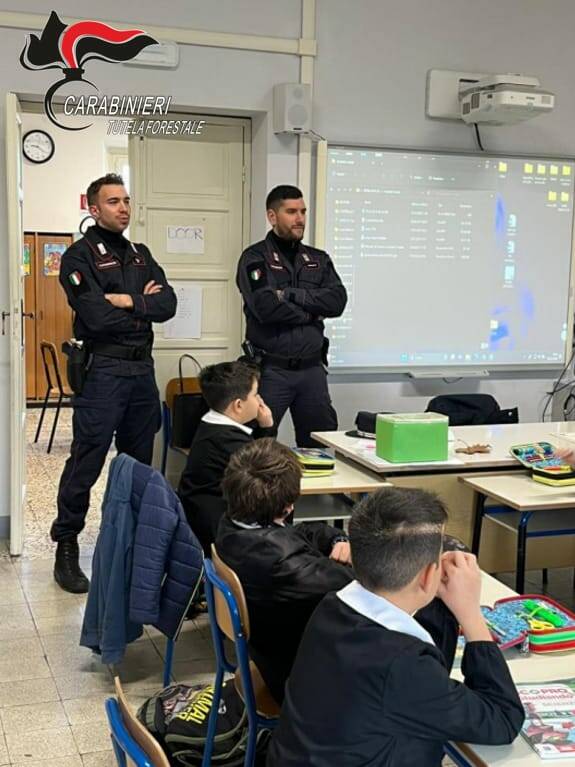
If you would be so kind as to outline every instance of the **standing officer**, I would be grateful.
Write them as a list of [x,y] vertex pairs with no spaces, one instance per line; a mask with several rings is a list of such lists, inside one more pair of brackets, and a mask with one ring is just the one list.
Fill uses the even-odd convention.
[[152,322],[164,322],[175,315],[176,297],[163,272],[145,245],[132,243],[122,235],[130,221],[130,200],[121,176],[109,174],[92,182],[87,191],[89,210],[97,223],[62,256],[60,282],[75,313],[74,330],[75,338],[83,342],[81,351],[75,346],[69,361],[70,379],[74,378],[70,366],[73,357],[84,354],[86,358],[80,369],[85,378],[75,389],[71,453],[61,477],[57,501],[58,515],[51,527],[51,537],[57,544],[54,578],[64,590],[75,593],[88,592],[89,582],[80,568],[77,537],[83,528],[89,505],[90,491],[100,474],[114,435],[117,450],[149,465],[152,458],[154,438],[161,421],[159,394],[154,375]]
[[250,246],[243,252],[238,265],[237,283],[244,299],[244,311],[247,319],[245,353],[261,365],[262,373],[259,390],[262,397],[273,413],[274,424],[278,426],[287,409],[291,412],[298,446],[311,446],[315,444],[309,435],[313,430],[337,430],[337,417],[329,396],[326,372],[328,341],[324,334],[323,318],[341,316],[347,303],[346,291],[327,253],[302,244],[306,219],[306,207],[300,190],[294,186],[277,186],[269,193],[266,201],[267,217],[272,229],[264,240]]

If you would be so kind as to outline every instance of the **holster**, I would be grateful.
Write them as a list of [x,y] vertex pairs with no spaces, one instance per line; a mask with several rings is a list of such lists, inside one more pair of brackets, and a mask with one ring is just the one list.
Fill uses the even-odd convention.
[[89,346],[85,341],[82,347],[80,347],[70,341],[65,341],[62,345],[62,351],[67,357],[67,376],[69,385],[75,395],[80,395],[83,390],[92,359],[92,354]]

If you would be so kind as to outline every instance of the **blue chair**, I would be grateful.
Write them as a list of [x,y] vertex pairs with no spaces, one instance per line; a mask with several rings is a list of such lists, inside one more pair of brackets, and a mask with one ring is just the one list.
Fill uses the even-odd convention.
[[127,702],[118,677],[115,678],[116,699],[112,698],[107,699],[105,705],[114,752],[119,767],[127,767],[127,759],[136,767],[169,767],[169,762],[159,743],[153,737],[149,731],[136,719]]
[[[258,732],[264,729],[272,729],[277,725],[280,709],[267,688],[255,664],[249,660],[248,643],[250,630],[247,606],[242,586],[235,572],[220,559],[212,545],[212,559],[205,559],[205,588],[217,666],[214,688],[214,702],[220,700],[225,672],[235,673],[235,685],[246,706],[249,731],[243,767],[254,767]],[[210,767],[218,713],[218,707],[215,703],[211,708],[202,767]],[[227,658],[223,641],[226,637],[234,642],[237,664],[231,663]]]

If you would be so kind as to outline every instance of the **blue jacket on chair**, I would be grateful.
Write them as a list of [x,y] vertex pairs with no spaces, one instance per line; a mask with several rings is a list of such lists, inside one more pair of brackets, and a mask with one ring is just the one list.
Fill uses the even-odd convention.
[[92,576],[81,634],[80,644],[101,653],[103,663],[114,664],[121,661],[127,644],[142,635],[142,624],[151,624],[171,639],[176,637],[203,570],[202,550],[187,522],[181,505],[175,493],[160,473],[126,455],[119,455],[112,461],[102,510],[102,521],[94,554]]

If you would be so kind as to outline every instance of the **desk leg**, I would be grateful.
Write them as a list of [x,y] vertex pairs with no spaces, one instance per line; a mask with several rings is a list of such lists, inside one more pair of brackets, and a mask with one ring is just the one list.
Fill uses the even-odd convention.
[[533,512],[523,512],[521,516],[518,528],[517,558],[516,567],[516,581],[515,590],[520,594],[524,593],[525,572],[526,558],[527,530],[527,524]]
[[472,553],[478,556],[484,511],[486,496],[479,492],[475,491],[474,496],[474,521],[472,543],[472,548],[471,546]]

